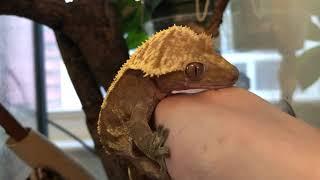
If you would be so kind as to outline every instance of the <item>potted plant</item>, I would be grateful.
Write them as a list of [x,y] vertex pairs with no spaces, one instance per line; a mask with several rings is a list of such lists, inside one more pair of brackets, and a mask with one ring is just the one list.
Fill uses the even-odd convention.
[[210,22],[211,17],[213,13],[214,6],[215,0],[135,0],[137,1],[129,0],[114,0],[114,3],[120,14],[121,20],[121,28],[123,32],[129,49],[133,49],[139,45],[145,40],[147,39],[148,35],[153,34],[153,33],[166,28],[175,24],[178,25],[187,25],[195,27],[206,27]]

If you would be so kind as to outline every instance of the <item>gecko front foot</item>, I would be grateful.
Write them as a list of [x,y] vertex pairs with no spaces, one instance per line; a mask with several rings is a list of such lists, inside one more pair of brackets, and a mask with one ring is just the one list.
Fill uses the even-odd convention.
[[158,161],[158,163],[160,166],[160,180],[167,180],[171,179],[169,174],[168,173],[166,164],[165,159],[165,157],[161,157]]
[[165,143],[168,137],[169,132],[170,131],[162,126],[157,127],[156,131],[151,131],[149,125],[143,122],[139,121],[129,121],[128,124],[129,130],[135,144],[142,153],[147,157],[155,162],[159,165],[160,169],[161,176],[163,176],[163,174],[167,174],[167,170],[165,162],[166,157],[169,157],[169,148],[165,146]]
[[168,175],[167,168],[165,160],[165,158],[169,157],[170,153],[169,152],[169,148],[165,146],[164,145],[166,140],[167,140],[169,132],[170,131],[162,126],[158,126],[158,127],[155,133],[155,144],[158,144],[158,148],[156,147],[154,147],[155,153],[154,152],[155,159],[159,165],[160,167],[160,169],[161,179],[165,180],[170,179],[170,176]]
[[169,148],[165,146],[164,145],[164,144],[168,137],[169,132],[170,131],[162,126],[158,126],[156,132],[153,134],[154,138],[154,145],[152,149],[154,153],[154,156],[155,158],[160,157],[164,157],[164,158],[169,156]]

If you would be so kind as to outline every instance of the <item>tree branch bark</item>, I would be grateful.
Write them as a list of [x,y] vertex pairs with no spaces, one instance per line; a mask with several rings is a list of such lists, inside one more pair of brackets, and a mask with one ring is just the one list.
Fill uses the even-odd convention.
[[71,3],[66,4],[63,0],[0,0],[0,14],[15,15],[24,17],[46,25],[52,28],[55,32],[60,51],[73,84],[81,102],[85,113],[87,126],[92,137],[97,151],[101,159],[110,180],[119,179],[128,179],[127,174],[127,166],[121,162],[111,159],[105,155],[97,133],[97,122],[99,115],[100,108],[103,98],[99,88],[102,86],[106,88],[110,85],[115,74],[128,57],[128,50],[122,37],[122,33],[118,30],[118,24],[115,10],[109,0],[75,0]]
[[0,124],[4,129],[8,135],[14,139],[16,141],[20,141],[25,138],[28,134],[28,131],[12,116],[0,102],[0,118],[1,116]]
[[[116,11],[109,0],[75,0],[71,3],[66,3],[62,0],[0,0],[0,14],[14,15],[24,17],[30,19],[48,26],[55,30],[63,32],[69,38],[78,45],[85,58],[90,69],[101,86],[108,87],[113,78],[113,76],[128,57],[128,50],[122,37],[121,31],[119,31]],[[107,66],[109,70],[105,70]]]
[[53,27],[57,26],[62,22],[64,17],[67,16],[68,12],[66,4],[63,0],[0,0],[0,14],[13,15],[24,17],[35,21],[39,23],[44,24],[48,26]]
[[219,35],[219,29],[220,25],[222,22],[223,14],[228,4],[229,0],[216,0],[214,10],[213,12],[214,14],[212,18],[211,23],[207,29],[207,31],[206,29],[207,34],[212,34],[213,37],[218,37]]
[[120,167],[120,165],[113,160],[106,156],[102,146],[100,142],[99,137],[97,131],[97,121],[99,117],[99,113],[103,98],[98,85],[95,80],[86,63],[84,58],[81,53],[80,49],[66,36],[61,32],[55,31],[56,36],[58,44],[61,50],[60,51],[64,60],[64,62],[68,70],[69,75],[73,83],[78,95],[86,115],[87,121],[86,121],[88,129],[93,139],[97,152],[100,157],[108,175],[109,179],[126,179],[122,176],[127,176],[127,171],[126,167]]

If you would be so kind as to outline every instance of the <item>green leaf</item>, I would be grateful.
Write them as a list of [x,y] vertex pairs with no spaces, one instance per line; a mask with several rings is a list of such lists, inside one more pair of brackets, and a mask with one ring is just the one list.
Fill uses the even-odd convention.
[[320,76],[320,68],[319,70],[320,64],[320,46],[317,46],[313,48],[308,50],[301,55],[302,56],[297,57],[298,62],[297,63],[297,78],[298,82],[302,89],[306,89],[318,80]]
[[[141,42],[148,38],[148,36],[144,30],[142,26],[144,22],[148,20],[150,18],[150,14],[149,12],[140,1],[130,0],[112,0],[115,4],[121,16],[121,29],[123,33],[127,35],[126,40],[127,44],[130,49],[134,48],[141,44]],[[151,5],[152,8],[154,8],[163,0],[154,0],[150,1]]]
[[136,6],[137,3],[140,3],[135,1],[136,0],[113,0],[116,5],[120,10],[126,8],[124,7],[133,6],[133,7]]
[[125,32],[134,31],[138,31],[136,30],[140,29],[142,23],[140,14],[139,14],[138,10],[134,10],[136,11],[129,16],[124,19],[123,18],[122,25],[122,30]]
[[126,39],[127,44],[129,49],[132,49],[137,47],[138,46],[144,41],[148,38],[148,35],[144,32],[140,30],[141,31],[132,31],[128,32],[128,35]]
[[124,7],[121,12],[122,19],[125,19],[129,17],[136,12],[136,7],[130,6],[126,6],[128,7]]

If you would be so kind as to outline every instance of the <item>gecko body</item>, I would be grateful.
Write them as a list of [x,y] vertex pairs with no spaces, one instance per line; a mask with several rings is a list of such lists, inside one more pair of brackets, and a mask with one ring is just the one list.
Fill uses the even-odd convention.
[[204,34],[197,34],[187,27],[177,26],[173,26],[165,30],[161,31],[150,38],[139,47],[126,63],[122,66],[109,89],[102,105],[98,125],[98,132],[105,151],[108,155],[128,160],[133,167],[147,176],[156,179],[169,179],[165,165],[165,159],[169,154],[169,150],[164,144],[169,132],[165,127],[155,127],[152,117],[153,112],[160,100],[171,94],[175,91],[190,89],[218,89],[232,86],[238,78],[239,73],[237,68],[213,51],[211,37]]

